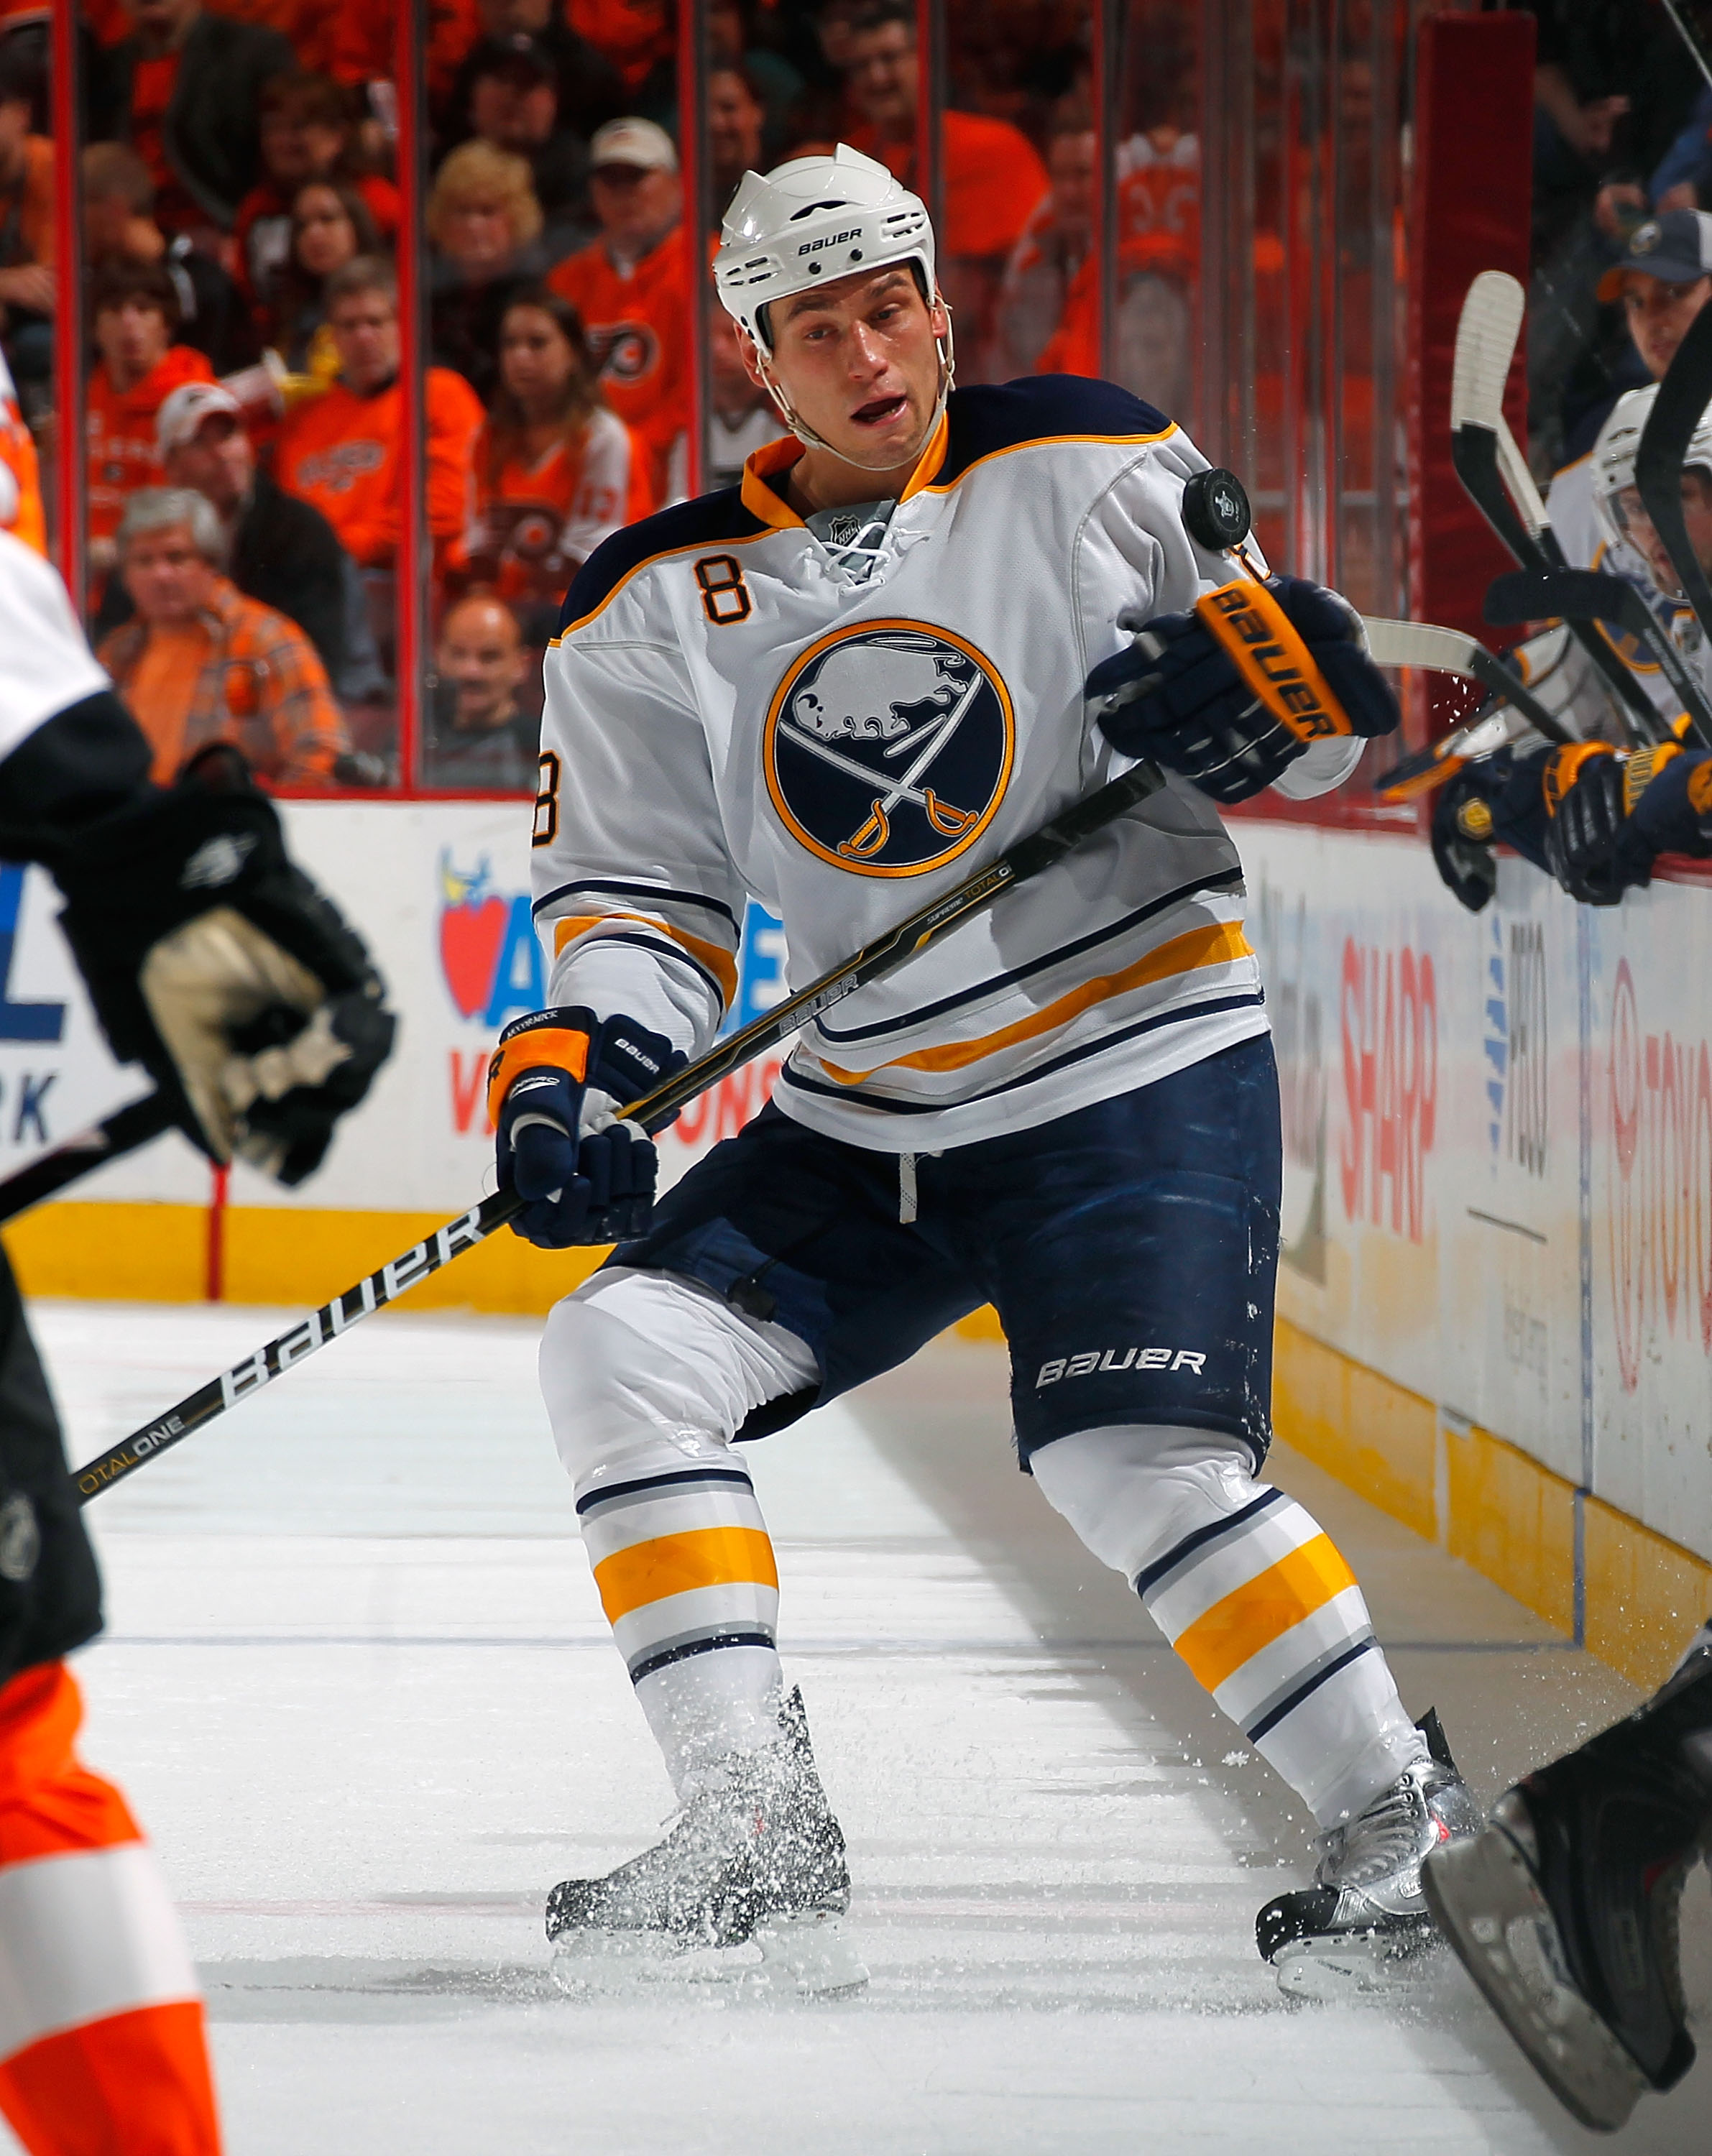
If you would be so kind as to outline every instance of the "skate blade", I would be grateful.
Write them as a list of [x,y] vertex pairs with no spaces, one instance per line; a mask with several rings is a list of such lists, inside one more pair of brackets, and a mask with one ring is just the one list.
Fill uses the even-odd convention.
[[828,1912],[777,1918],[758,1927],[748,1940],[727,1947],[683,1944],[649,1933],[569,1933],[555,1944],[551,1967],[553,1980],[562,1994],[580,1999],[623,1997],[662,1987],[723,1989],[751,1997],[833,1997],[852,1994],[866,1986],[870,1975],[839,1916]]
[[1569,1977],[1556,1922],[1517,1845],[1501,1829],[1489,1825],[1478,1837],[1446,1846],[1428,1857],[1422,1871],[1429,1906],[1450,1944],[1508,2030],[1564,2107],[1581,2123],[1596,2131],[1613,2131],[1626,2123],[1648,2084],[1632,2058],[1578,1992]]
[[1279,1950],[1272,1964],[1280,1989],[1288,1998],[1315,2002],[1334,2002],[1362,1994],[1393,1990],[1435,1943],[1433,1935],[1425,1926],[1405,1933],[1372,1933],[1308,1938],[1291,1943]]

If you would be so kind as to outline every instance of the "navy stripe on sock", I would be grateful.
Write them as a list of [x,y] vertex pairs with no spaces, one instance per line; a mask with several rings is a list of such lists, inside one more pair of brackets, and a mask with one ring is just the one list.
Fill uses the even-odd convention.
[[1245,1732],[1251,1742],[1257,1743],[1329,1679],[1363,1655],[1378,1649],[1378,1642],[1370,1634],[1314,1675],[1292,1694]]
[[1285,1492],[1277,1489],[1268,1489],[1255,1500],[1226,1518],[1192,1532],[1169,1553],[1139,1573],[1134,1589],[1143,1599],[1170,1573],[1180,1567],[1185,1559],[1214,1541],[1245,1525],[1269,1507],[1284,1501]]
[[615,1498],[650,1494],[687,1483],[705,1484],[711,1482],[737,1484],[753,1492],[752,1479],[743,1471],[735,1469],[705,1468],[676,1471],[625,1483],[599,1486],[590,1489],[576,1499],[575,1508],[579,1516]]
[[772,1635],[763,1630],[720,1634],[677,1645],[641,1659],[629,1670],[633,1686],[650,1674],[686,1658],[729,1647],[748,1646],[773,1650],[776,1644]]

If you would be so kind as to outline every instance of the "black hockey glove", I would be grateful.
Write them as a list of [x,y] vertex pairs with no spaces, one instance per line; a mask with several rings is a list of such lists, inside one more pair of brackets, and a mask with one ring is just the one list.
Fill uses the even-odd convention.
[[1631,881],[1640,885],[1649,881],[1653,862],[1660,853],[1676,853],[1704,859],[1712,854],[1712,752],[1684,752],[1671,743],[1632,755],[1627,760],[1625,798],[1630,810],[1619,845],[1619,859]]
[[1606,743],[1582,742],[1552,749],[1544,760],[1540,786],[1546,814],[1545,850],[1548,867],[1561,887],[1577,901],[1601,906],[1618,904],[1627,884],[1648,880],[1652,867],[1650,854],[1637,874],[1633,853],[1622,844],[1626,819],[1624,759]]
[[1389,685],[1363,647],[1357,617],[1339,595],[1303,579],[1276,577],[1263,585],[1243,578],[1204,596],[1190,613],[1159,617],[1144,625],[1130,647],[1093,669],[1084,691],[1108,739],[1123,755],[1151,758],[1179,773],[1215,800],[1228,803],[1248,798],[1272,783],[1319,737],[1386,735],[1399,724],[1400,711]]
[[496,1134],[499,1186],[514,1185],[528,1203],[512,1223],[513,1231],[542,1248],[555,1249],[634,1239],[647,1231],[657,1178],[657,1153],[650,1137],[637,1123],[617,1118],[615,1111],[652,1091],[687,1060],[666,1038],[617,1014],[603,1020],[585,1006],[551,1009],[515,1021],[503,1030],[489,1070],[488,1105]]
[[83,825],[53,853],[52,867],[67,903],[60,919],[116,1058],[142,1063],[172,1101],[184,1132],[218,1163],[239,1156],[289,1186],[301,1182],[321,1163],[338,1118],[361,1101],[391,1048],[395,1024],[366,948],[323,895],[287,858],[276,813],[234,751],[218,747],[197,757],[172,789],[148,788],[115,811]]
[[1466,772],[1457,774],[1437,791],[1434,798],[1431,829],[1432,851],[1441,878],[1463,906],[1474,913],[1481,911],[1494,896],[1497,882],[1494,818],[1481,785]]

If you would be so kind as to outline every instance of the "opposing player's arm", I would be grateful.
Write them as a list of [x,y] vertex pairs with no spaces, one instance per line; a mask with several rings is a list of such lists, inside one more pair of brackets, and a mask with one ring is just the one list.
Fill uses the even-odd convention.
[[362,1097],[391,1046],[393,1023],[366,950],[326,899],[287,859],[276,815],[234,751],[208,750],[171,789],[149,784],[149,746],[88,652],[55,572],[16,542],[0,535],[0,641],[15,658],[0,689],[0,853],[46,866],[67,901],[60,920],[116,1057],[146,1065],[188,1135],[218,1162],[239,1155],[288,1184],[301,1181],[321,1162],[338,1117]]
[[[1181,482],[1202,460],[1173,442],[1149,451],[1110,493],[1087,562],[1093,567],[1105,550],[1131,572],[1131,588],[1113,608],[1104,637],[1106,653],[1088,671],[1084,693],[1103,734],[1121,753],[1159,761],[1220,803],[1242,801],[1270,785],[1303,798],[1340,784],[1355,767],[1364,739],[1393,732],[1401,716],[1391,688],[1368,654],[1358,615],[1337,594],[1303,579],[1233,574],[1231,558],[1203,551],[1181,527]],[[1114,630],[1131,633],[1127,648],[1109,650]],[[1092,656],[1099,631],[1084,619]]]

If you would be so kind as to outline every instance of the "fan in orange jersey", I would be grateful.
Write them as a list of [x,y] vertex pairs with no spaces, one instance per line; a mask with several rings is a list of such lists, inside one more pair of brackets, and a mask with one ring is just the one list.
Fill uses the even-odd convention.
[[549,274],[548,285],[578,309],[600,370],[600,387],[608,403],[643,441],[649,454],[655,498],[664,499],[671,452],[688,422],[687,379],[689,259],[681,217],[681,197],[676,149],[664,131],[648,120],[630,117],[611,122],[597,131],[591,146],[590,199],[603,231],[599,239],[563,261]]
[[156,444],[156,415],[168,394],[186,382],[213,379],[209,362],[201,352],[172,341],[180,318],[177,293],[166,273],[157,265],[118,262],[98,273],[91,300],[91,319],[100,360],[90,372],[86,398],[89,557],[92,573],[105,574],[114,561],[114,538],[126,497],[139,488],[159,483],[161,474]]
[[573,307],[543,285],[519,291],[501,317],[499,347],[500,387],[474,454],[475,509],[468,543],[470,571],[517,607],[548,610],[539,637],[526,626],[530,641],[548,641],[566,586],[595,546],[617,529],[650,513],[654,506],[645,455],[624,424],[603,405],[580,321]]
[[[396,282],[391,266],[378,257],[358,257],[327,280],[326,319],[340,361],[340,376],[326,393],[297,407],[285,421],[276,452],[275,475],[285,489],[321,511],[349,554],[365,569],[384,569],[393,562],[401,528],[403,400],[398,376],[401,355]],[[429,367],[424,372],[428,524],[437,556],[463,535],[467,518],[471,451],[484,413],[469,383],[447,368]]]

